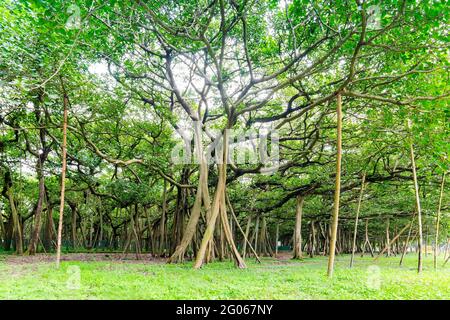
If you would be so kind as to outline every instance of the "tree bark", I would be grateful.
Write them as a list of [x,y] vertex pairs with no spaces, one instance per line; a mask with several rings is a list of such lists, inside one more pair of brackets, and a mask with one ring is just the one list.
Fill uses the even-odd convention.
[[278,249],[279,233],[279,223],[277,222],[276,226],[275,243],[275,257],[279,256],[278,255]]
[[439,244],[439,238],[440,218],[441,210],[443,194],[444,189],[445,179],[446,173],[444,172],[442,176],[442,177],[439,200],[437,213],[436,220],[435,234],[434,253],[434,268],[436,271],[437,267],[437,259]]
[[255,228],[253,236],[254,240],[254,247],[256,252],[260,253],[259,246],[259,238],[258,240],[259,232],[259,224],[260,218],[261,217],[257,216],[255,222]]
[[69,201],[69,205],[71,209],[71,231],[72,247],[75,249],[77,246],[77,207],[75,203],[70,203]]
[[311,233],[310,250],[310,254],[309,252],[310,258],[313,258],[315,253],[316,244],[315,243],[316,233],[315,224],[315,220],[311,220]]
[[68,110],[67,111],[68,103],[68,98],[66,94],[64,94],[64,108],[63,131],[62,157],[61,187],[60,204],[59,218],[57,240],[57,249],[56,262],[56,266],[58,269],[60,265],[61,249],[61,240],[62,235],[63,219],[65,199],[65,187],[66,165],[66,159],[67,149],[66,151],[67,143],[67,130],[68,114],[67,116]]
[[414,222],[415,217],[415,213],[414,213],[409,229],[406,241],[404,247],[402,251],[401,259],[400,260],[399,265],[402,266],[404,257],[406,253],[407,248],[410,241],[412,230]]
[[45,233],[44,247],[47,251],[51,249],[53,240],[56,233],[54,227],[52,212],[53,214],[53,206],[49,202],[46,210],[47,212],[47,217]]
[[[194,265],[194,269],[199,269],[205,261],[205,257],[208,245],[213,237],[216,221],[220,213],[221,202],[225,205],[226,179],[226,175],[228,155],[228,132],[225,128],[222,139],[222,163],[218,164],[219,170],[219,177],[214,198],[210,217],[199,248]],[[240,256],[239,252],[235,251],[232,246],[231,246],[235,259],[236,265],[240,268],[244,268],[246,267],[245,263]],[[230,245],[233,240],[229,238]],[[226,223],[228,225],[227,220]]]
[[41,227],[41,218],[43,209],[43,205],[45,194],[45,180],[43,170],[44,154],[40,154],[38,158],[36,169],[38,175],[39,187],[38,201],[36,207],[34,218],[34,227],[32,231],[29,245],[27,254],[31,255],[35,255],[37,249]]
[[5,226],[3,219],[3,216],[1,212],[0,213],[0,231],[1,233],[0,242],[6,242],[7,234]]
[[357,234],[358,226],[358,222],[361,205],[365,182],[365,172],[362,177],[361,187],[359,196],[355,220],[354,230],[353,234],[352,253],[350,263],[350,268],[354,267],[353,266],[354,258],[356,247]]
[[11,212],[13,220],[13,230],[15,237],[16,254],[23,254],[23,238],[22,229],[19,218],[18,212],[16,207],[14,198],[11,185],[9,186],[7,190],[7,194],[10,205]]
[[339,93],[337,96],[337,148],[336,171],[335,191],[334,198],[334,202],[332,220],[331,235],[330,239],[328,267],[327,273],[329,277],[332,277],[334,269],[335,252],[336,248],[336,243],[338,224],[339,207],[340,197],[341,171],[342,144],[342,113],[341,96]]
[[135,217],[138,218],[138,212],[137,203],[135,206],[135,213],[131,212],[133,211],[131,207],[130,208],[130,215],[132,230],[135,238],[136,250],[135,255],[136,253],[136,259],[139,260],[140,260],[141,248],[140,243],[140,239],[138,233]]
[[412,223],[413,222],[409,223],[393,238],[393,239],[388,242],[384,248],[377,256],[374,260],[374,261],[378,260],[378,258],[385,253],[387,249],[388,251],[392,243],[394,243]]
[[302,220],[302,213],[303,209],[304,197],[300,195],[298,195],[296,199],[296,218],[295,222],[294,241],[293,259],[301,259],[303,258],[302,253],[302,238],[301,234]]
[[391,218],[387,217],[386,224],[386,241],[387,257],[391,256],[391,249],[390,232],[390,219]]
[[421,208],[418,183],[417,177],[415,160],[413,142],[412,137],[411,136],[410,149],[410,153],[413,176],[415,195],[415,199],[417,215],[418,219],[418,267],[417,269],[419,274],[422,270],[423,263],[422,258],[422,244],[423,242],[422,223]]
[[[245,233],[244,232],[241,227],[234,212],[234,210],[229,199],[228,195],[226,193],[225,197],[226,196],[227,203],[229,207],[231,213],[238,228],[243,236],[244,240],[244,244],[246,247],[247,243],[255,256],[255,259],[260,263],[262,262],[248,239],[249,229],[249,224],[247,225],[247,229]],[[242,253],[242,258],[245,259],[245,250],[243,254]]]
[[227,219],[226,208],[225,190],[224,189],[224,194],[221,200],[221,207],[220,211],[221,219],[220,219],[222,226],[222,230],[221,230],[225,237],[230,249],[231,249],[231,254],[235,263],[235,265],[239,268],[246,268],[245,262],[244,261],[236,247],[231,231],[230,225],[229,224],[229,220]]
[[197,190],[193,207],[181,241],[177,246],[174,252],[168,260],[167,263],[173,263],[182,262],[186,251],[193,238],[195,233],[197,230],[197,225],[201,214],[202,198],[203,198],[208,211],[210,207],[210,203],[205,201],[209,196],[207,179],[208,181],[208,167],[203,151],[201,140],[201,128],[199,122],[195,122],[194,133],[195,144],[197,147],[197,156],[200,162],[199,171],[199,180]]
[[[251,241],[248,240],[248,238],[250,234],[251,220],[251,216],[249,215],[247,219],[246,231],[245,232],[243,244],[243,253],[242,255],[245,259],[246,255],[246,251],[247,243],[251,246]],[[256,254],[256,251],[255,252]]]
[[165,232],[166,232],[165,228],[166,220],[167,200],[167,182],[165,179],[164,181],[162,205],[162,213],[160,223],[160,233],[159,250],[159,254],[163,256],[165,255]]

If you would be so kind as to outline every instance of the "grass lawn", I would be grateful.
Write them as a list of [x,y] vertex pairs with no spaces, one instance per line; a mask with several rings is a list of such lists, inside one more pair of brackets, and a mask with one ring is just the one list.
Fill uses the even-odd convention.
[[248,260],[248,270],[236,270],[230,262],[214,263],[206,266],[201,270],[193,270],[190,263],[179,265],[171,265],[152,263],[105,261],[63,261],[60,269],[56,270],[53,263],[47,262],[19,263],[10,261],[11,256],[0,254],[0,299],[450,299],[450,263],[443,267],[441,261],[438,271],[432,269],[432,255],[426,257],[423,274],[418,275],[416,271],[416,256],[411,254],[407,256],[403,267],[398,266],[399,257],[382,258],[376,263],[369,257],[357,258],[353,269],[348,268],[349,256],[337,257],[335,274],[331,280],[326,277],[326,257],[307,258],[301,261],[265,259],[261,265]]

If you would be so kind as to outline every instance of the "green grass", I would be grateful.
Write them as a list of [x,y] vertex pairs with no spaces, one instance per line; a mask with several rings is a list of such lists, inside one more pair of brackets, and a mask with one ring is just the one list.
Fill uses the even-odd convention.
[[450,299],[450,263],[445,267],[440,267],[438,271],[433,271],[431,255],[426,259],[424,271],[420,276],[416,271],[416,257],[412,255],[407,256],[403,267],[398,266],[399,257],[382,258],[375,264],[371,258],[357,258],[353,269],[348,268],[349,256],[337,257],[335,274],[332,280],[326,277],[327,257],[320,257],[298,261],[288,261],[280,263],[272,259],[265,259],[261,265],[248,260],[248,269],[237,270],[228,262],[210,264],[199,270],[193,270],[190,263],[179,265],[162,265],[139,263],[113,262],[63,262],[58,271],[52,263],[12,264],[6,261],[6,255],[0,255],[0,299]]

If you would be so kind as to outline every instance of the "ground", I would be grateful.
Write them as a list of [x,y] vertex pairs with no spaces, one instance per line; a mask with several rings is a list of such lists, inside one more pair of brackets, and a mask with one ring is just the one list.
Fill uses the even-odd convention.
[[231,262],[219,262],[208,265],[200,270],[193,270],[190,262],[180,265],[166,265],[163,260],[145,256],[139,262],[131,255],[124,258],[117,254],[98,253],[96,254],[65,254],[60,269],[56,269],[53,255],[38,255],[34,257],[19,257],[8,254],[0,254],[0,299],[450,299],[450,263],[443,267],[440,260],[438,271],[433,270],[431,254],[425,258],[423,274],[418,275],[416,271],[417,257],[413,254],[407,255],[403,266],[399,267],[399,257],[381,258],[375,263],[371,257],[357,257],[354,268],[349,268],[349,256],[339,256],[336,260],[336,267],[333,279],[328,279],[326,275],[327,257],[306,258],[301,261],[290,260],[288,254],[282,254],[278,259],[264,258],[260,265],[251,259],[247,260],[248,269],[242,270],[235,269]]

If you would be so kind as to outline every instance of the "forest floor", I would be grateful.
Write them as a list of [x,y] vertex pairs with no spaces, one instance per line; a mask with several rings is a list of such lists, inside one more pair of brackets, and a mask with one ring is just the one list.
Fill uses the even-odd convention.
[[164,260],[145,255],[142,260],[135,260],[134,254],[123,257],[119,254],[98,253],[64,254],[60,269],[55,269],[54,256],[39,254],[34,257],[20,257],[13,255],[0,253],[0,299],[450,299],[450,263],[443,267],[441,255],[437,272],[433,270],[432,254],[425,257],[423,274],[418,275],[416,270],[417,258],[415,254],[406,255],[403,267],[399,267],[399,257],[380,258],[376,263],[368,256],[362,258],[357,255],[353,269],[349,268],[349,256],[337,256],[334,278],[329,280],[326,275],[327,257],[306,258],[301,261],[290,260],[288,254],[281,254],[278,259],[264,258],[260,265],[252,259],[247,260],[248,268],[244,270],[235,269],[231,262],[219,262],[206,265],[200,270],[193,270],[191,261],[177,266],[164,264]]

